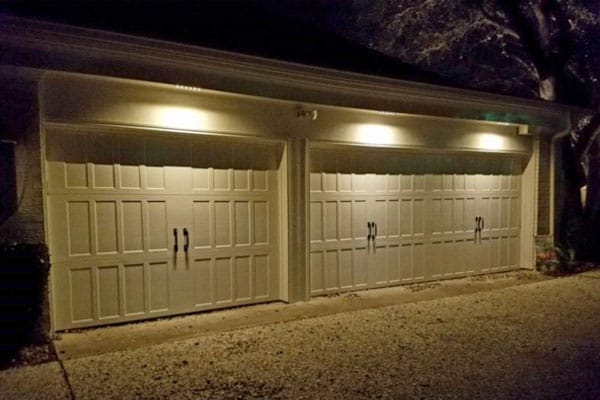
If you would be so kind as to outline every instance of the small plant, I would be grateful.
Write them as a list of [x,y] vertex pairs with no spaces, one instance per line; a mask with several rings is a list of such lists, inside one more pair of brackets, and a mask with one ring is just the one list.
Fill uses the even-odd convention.
[[538,242],[536,256],[536,269],[543,273],[567,273],[575,271],[579,264],[579,262],[576,257],[576,252],[574,248],[562,246],[561,245],[555,246],[551,238],[544,238],[542,241]]
[[542,242],[537,244],[536,259],[536,269],[539,271],[544,273],[549,272],[553,272],[559,270],[560,261],[557,253],[557,249],[550,238],[545,238]]
[[563,272],[572,272],[578,267],[579,263],[576,259],[576,253],[574,248],[568,248],[564,249],[559,246],[555,247],[555,252],[557,256],[558,260],[558,271]]

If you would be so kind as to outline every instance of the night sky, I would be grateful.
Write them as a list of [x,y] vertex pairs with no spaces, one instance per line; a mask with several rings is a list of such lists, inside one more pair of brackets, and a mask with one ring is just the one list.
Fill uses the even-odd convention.
[[328,19],[317,4],[308,0],[293,1],[261,0],[169,0],[110,0],[94,2],[65,0],[59,1],[0,1],[0,12],[32,18],[153,38],[214,48],[332,68],[435,83],[442,83],[433,75],[340,37],[328,30]]

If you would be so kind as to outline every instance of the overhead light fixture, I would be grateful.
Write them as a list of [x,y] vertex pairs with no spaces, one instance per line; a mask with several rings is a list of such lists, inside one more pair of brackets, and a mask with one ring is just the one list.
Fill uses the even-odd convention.
[[477,147],[487,150],[502,150],[505,146],[505,139],[503,136],[493,133],[481,133],[477,138]]
[[376,124],[360,124],[356,126],[356,137],[358,141],[366,144],[381,145],[390,145],[395,143],[397,128],[388,125]]

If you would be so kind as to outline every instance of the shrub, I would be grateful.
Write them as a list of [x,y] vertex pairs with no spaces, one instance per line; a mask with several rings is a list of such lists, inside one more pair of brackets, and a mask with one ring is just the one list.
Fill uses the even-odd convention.
[[0,329],[0,356],[5,359],[11,356],[23,345],[31,342],[34,337],[36,329],[41,317],[49,269],[49,261],[47,247],[41,244],[30,244],[10,242],[0,242],[0,318],[2,329]]

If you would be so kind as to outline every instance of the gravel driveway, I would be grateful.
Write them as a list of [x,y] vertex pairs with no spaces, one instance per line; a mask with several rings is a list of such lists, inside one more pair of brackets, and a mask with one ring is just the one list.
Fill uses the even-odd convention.
[[67,360],[63,363],[76,399],[124,398],[167,399],[371,399],[375,398],[406,399],[600,399],[600,271],[591,271],[572,277],[555,279],[490,291],[435,300],[357,311],[214,334],[105,354]]

